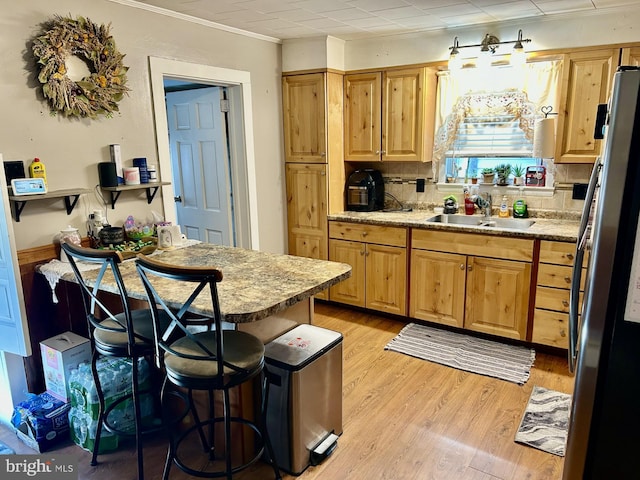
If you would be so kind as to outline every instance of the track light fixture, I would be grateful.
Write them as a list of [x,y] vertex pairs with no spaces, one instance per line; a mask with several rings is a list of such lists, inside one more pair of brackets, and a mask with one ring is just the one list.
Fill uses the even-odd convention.
[[526,61],[526,52],[525,54],[523,43],[531,42],[531,39],[523,38],[522,30],[520,29],[516,40],[502,41],[497,37],[488,33],[484,37],[480,44],[459,45],[458,37],[454,37],[453,45],[450,49],[449,66],[449,70],[455,70],[462,67],[462,61],[460,57],[459,49],[474,47],[480,47],[480,52],[478,58],[480,64],[491,65],[491,55],[495,54],[499,45],[510,44],[514,44],[514,46],[510,61],[511,65],[523,65]]

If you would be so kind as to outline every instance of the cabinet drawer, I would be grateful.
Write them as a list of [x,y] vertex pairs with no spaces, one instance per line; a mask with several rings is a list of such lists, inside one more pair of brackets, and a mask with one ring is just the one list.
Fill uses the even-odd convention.
[[[567,313],[569,312],[570,292],[568,289],[549,288],[549,287],[538,286],[536,292],[536,300],[535,307],[543,309]],[[579,305],[582,305],[583,294],[580,292],[579,301]]]
[[336,222],[329,222],[329,238],[370,243],[393,246],[406,247],[407,243],[407,228],[391,227],[356,223]]
[[566,349],[568,348],[568,337],[569,333],[568,322],[568,314],[537,309],[535,309],[532,337],[532,342],[545,345]]
[[[538,286],[545,286],[557,288],[570,288],[572,275],[572,267],[546,264],[539,264],[538,278],[537,282]],[[584,286],[586,279],[586,269],[582,269],[580,290],[584,290]]]
[[489,235],[436,231],[432,230],[412,229],[412,248],[486,257],[509,260],[532,261],[534,240]]
[[[540,255],[539,262],[553,264],[569,266],[573,266],[575,258],[575,253],[576,247],[575,243],[551,241],[543,241],[540,242]],[[588,259],[588,253],[584,255],[583,267],[585,267]]]

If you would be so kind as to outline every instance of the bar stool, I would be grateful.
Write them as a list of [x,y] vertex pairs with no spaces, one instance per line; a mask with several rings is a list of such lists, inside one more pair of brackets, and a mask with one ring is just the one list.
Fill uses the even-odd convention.
[[[165,380],[162,388],[161,399],[170,441],[163,477],[167,479],[173,463],[189,475],[212,478],[224,477],[231,480],[234,474],[253,464],[266,452],[276,479],[281,478],[265,426],[267,387],[266,377],[263,373],[264,365],[264,345],[259,339],[245,332],[234,330],[223,330],[217,287],[223,276],[221,270],[210,267],[184,267],[162,263],[158,259],[138,255],[136,262],[155,320],[165,311],[172,321],[166,329],[156,323],[155,335],[157,362],[165,371]],[[230,389],[260,378],[260,412],[256,421],[231,414]],[[253,456],[240,465],[234,465],[232,458],[232,424],[255,434],[255,445]],[[210,469],[196,469],[191,461],[186,461],[181,453],[189,453],[189,443],[181,444],[191,435],[199,439]],[[193,397],[194,390],[207,392],[208,418],[200,418]],[[184,302],[178,305],[169,305],[160,293],[163,288],[184,292]],[[170,397],[178,397],[185,407],[177,419],[167,412]],[[222,391],[222,415],[216,415],[214,391]],[[176,426],[190,414],[194,424],[178,433]],[[223,426],[223,445],[216,445],[215,425]],[[213,311],[213,316],[204,318],[190,311]]]
[[[88,330],[92,350],[91,369],[99,404],[99,413],[91,462],[91,466],[96,466],[103,426],[109,431],[122,436],[135,437],[137,454],[138,480],[144,479],[142,444],[142,434],[161,431],[164,427],[160,424],[142,425],[141,395],[158,389],[140,390],[138,371],[138,360],[144,357],[152,359],[154,354],[153,321],[150,309],[132,310],[118,265],[122,260],[121,254],[115,251],[84,248],[68,243],[62,243],[61,247],[67,254],[70,265],[81,288],[81,294],[88,323]],[[131,381],[131,395],[126,395],[116,400],[107,407],[105,403],[104,387],[101,383],[97,367],[97,361],[102,356],[132,359]],[[118,405],[132,398],[134,409],[134,431],[124,430],[110,423],[109,415]],[[105,300],[98,297],[101,284],[109,271],[115,280],[119,301],[115,303],[122,313],[114,313],[115,308],[107,307]],[[99,267],[93,286],[88,285],[89,274],[82,272],[78,265],[78,261],[93,263]],[[163,313],[158,322],[165,326],[168,322],[168,318]]]

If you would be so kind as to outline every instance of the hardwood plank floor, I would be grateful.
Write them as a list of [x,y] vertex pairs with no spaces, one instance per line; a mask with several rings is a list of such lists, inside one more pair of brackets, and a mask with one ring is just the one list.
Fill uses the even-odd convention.
[[[302,480],[390,479],[399,480],[495,480],[530,479],[551,480],[561,478],[563,458],[514,443],[513,439],[534,384],[568,393],[573,392],[573,377],[568,374],[565,358],[537,352],[529,381],[523,386],[446,367],[384,350],[384,346],[401,330],[405,323],[377,315],[317,302],[315,324],[343,333],[344,376],[343,381],[343,434],[333,455],[319,466],[310,467],[298,478]],[[61,447],[57,452],[77,455],[80,480],[135,479],[136,461],[134,448],[129,448],[100,456],[100,464],[94,468],[89,465],[90,454],[74,445]],[[160,436],[147,440],[145,447],[145,471],[147,479],[160,479],[165,455],[165,440]],[[273,478],[267,465],[259,464],[235,477],[244,480],[261,480]],[[0,439],[20,453],[34,453],[5,428],[1,428]],[[170,479],[190,478],[174,467]],[[282,475],[289,480],[297,477]]]

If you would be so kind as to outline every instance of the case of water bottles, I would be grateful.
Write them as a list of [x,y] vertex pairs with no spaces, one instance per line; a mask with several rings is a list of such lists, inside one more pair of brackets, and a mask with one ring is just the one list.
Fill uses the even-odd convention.
[[[71,407],[68,414],[71,439],[77,445],[89,451],[93,451],[96,435],[99,406],[98,398],[89,363],[83,363],[71,372],[69,382]],[[107,407],[122,397],[130,395],[132,391],[131,382],[132,360],[124,358],[102,357],[97,362],[97,368]],[[134,410],[132,398],[128,398],[117,405],[109,415],[109,423],[120,430],[133,431],[134,427]],[[103,427],[99,449],[99,453],[117,449],[119,437]],[[138,373],[140,390],[148,390],[151,384],[149,366],[145,358],[140,358],[138,365]],[[143,421],[151,421],[154,412],[153,397],[148,393],[143,393],[141,397],[141,410]]]

